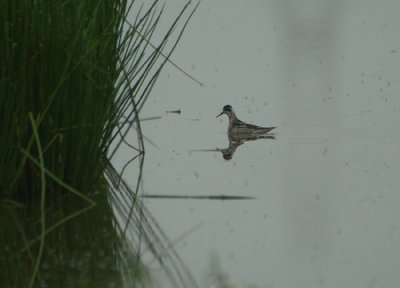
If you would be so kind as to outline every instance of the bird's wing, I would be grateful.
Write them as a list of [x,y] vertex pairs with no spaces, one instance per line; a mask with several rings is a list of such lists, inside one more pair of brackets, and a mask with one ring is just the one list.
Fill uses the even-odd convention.
[[263,131],[267,132],[272,130],[276,128],[277,127],[262,127],[255,125],[246,123],[238,119],[236,125],[239,128],[246,128],[250,129]]

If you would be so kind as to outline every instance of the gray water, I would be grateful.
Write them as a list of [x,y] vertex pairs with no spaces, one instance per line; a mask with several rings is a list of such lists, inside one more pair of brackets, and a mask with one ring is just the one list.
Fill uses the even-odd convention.
[[[147,140],[142,195],[213,196],[218,195],[255,197],[251,200],[144,199],[145,204],[172,242],[174,248],[202,288],[228,282],[236,287],[256,286],[263,287],[398,287],[400,283],[400,221],[400,155],[397,151],[400,144],[400,84],[398,80],[400,73],[400,1],[326,0],[214,1],[202,0],[171,60],[207,86],[202,87],[188,78],[171,65],[166,66],[141,114],[143,118],[157,116],[163,118],[141,123]],[[220,151],[201,151],[228,147],[227,117],[214,118],[226,103],[232,105],[241,120],[263,126],[277,126],[275,138],[246,142],[237,148],[231,160],[225,160]],[[185,1],[172,0],[167,3],[166,13],[174,16]],[[128,167],[125,173],[127,179],[136,167]],[[165,112],[181,109],[181,114]]]

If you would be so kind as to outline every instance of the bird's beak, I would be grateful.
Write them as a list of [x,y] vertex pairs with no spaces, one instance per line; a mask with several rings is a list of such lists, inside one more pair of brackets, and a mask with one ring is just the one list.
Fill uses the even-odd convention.
[[215,117],[217,118],[223,114],[225,113],[223,112],[220,113],[220,114]]

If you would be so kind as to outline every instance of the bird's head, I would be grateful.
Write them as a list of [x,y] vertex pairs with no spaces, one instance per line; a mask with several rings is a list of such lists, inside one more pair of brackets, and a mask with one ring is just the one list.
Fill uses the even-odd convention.
[[223,108],[222,112],[218,115],[215,117],[217,118],[223,114],[227,114],[229,118],[233,113],[234,113],[231,105],[225,105]]

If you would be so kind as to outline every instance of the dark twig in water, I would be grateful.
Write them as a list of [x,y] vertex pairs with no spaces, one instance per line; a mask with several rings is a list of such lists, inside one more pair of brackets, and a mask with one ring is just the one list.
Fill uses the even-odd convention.
[[193,195],[195,196],[187,195],[165,195],[149,194],[147,195],[141,195],[142,198],[147,198],[168,199],[186,199],[207,200],[248,200],[255,199],[255,197],[249,196],[239,196],[219,195]]
[[181,110],[179,108],[178,110],[174,110],[166,111],[166,113],[170,113],[181,114]]
[[155,120],[162,119],[162,116],[154,116],[152,117],[140,118],[140,121],[144,121]]

